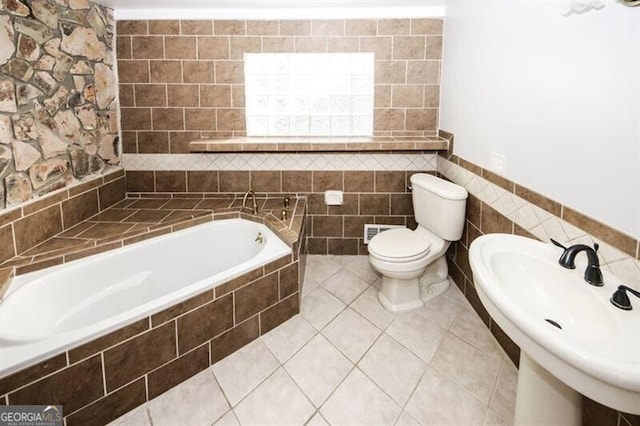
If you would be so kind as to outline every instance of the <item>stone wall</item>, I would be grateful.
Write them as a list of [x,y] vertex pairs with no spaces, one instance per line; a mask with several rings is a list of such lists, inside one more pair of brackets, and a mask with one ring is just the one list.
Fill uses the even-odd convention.
[[84,0],[3,0],[0,4],[0,209],[9,208],[77,182],[99,176],[120,163],[119,128],[117,117],[116,78],[113,47],[115,22],[111,10]]

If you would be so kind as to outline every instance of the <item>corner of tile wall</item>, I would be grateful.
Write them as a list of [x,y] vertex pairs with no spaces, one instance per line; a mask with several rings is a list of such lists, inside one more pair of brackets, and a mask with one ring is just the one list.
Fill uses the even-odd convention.
[[[519,362],[520,349],[493,320],[482,304],[475,289],[468,257],[469,247],[475,239],[486,233],[501,232],[525,236],[547,242],[552,238],[568,244],[584,243],[591,246],[595,241],[600,244],[599,254],[602,268],[612,273],[632,287],[640,290],[640,261],[638,257],[638,240],[606,225],[573,211],[557,202],[488,171],[462,158],[448,152],[447,156],[440,155],[437,160],[438,175],[464,187],[469,193],[465,218],[465,226],[461,240],[453,244],[447,255],[450,275],[516,367]],[[584,426],[609,426],[632,425],[638,422],[639,417],[619,412],[583,396],[582,414]],[[565,214],[566,210],[572,212],[568,218]]]

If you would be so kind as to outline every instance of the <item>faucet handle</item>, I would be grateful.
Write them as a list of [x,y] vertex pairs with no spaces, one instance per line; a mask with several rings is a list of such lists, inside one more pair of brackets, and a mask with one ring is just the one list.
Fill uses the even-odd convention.
[[640,298],[640,292],[636,291],[633,289],[624,285],[619,285],[618,288],[612,296],[611,295],[610,301],[613,305],[621,309],[626,310],[631,310],[632,306],[630,301],[626,293],[627,290],[634,295]]
[[288,208],[290,204],[290,197],[288,196],[284,196],[283,201],[283,208]]
[[567,247],[563,245],[557,241],[551,238],[550,241],[556,246],[561,248],[565,250],[567,250]]

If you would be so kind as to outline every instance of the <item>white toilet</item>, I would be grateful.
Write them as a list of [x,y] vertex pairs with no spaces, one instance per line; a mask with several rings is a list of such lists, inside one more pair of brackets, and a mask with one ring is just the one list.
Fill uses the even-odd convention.
[[388,310],[394,312],[402,312],[417,309],[423,306],[425,302],[445,292],[449,286],[448,269],[445,254],[451,242],[461,239],[465,218],[467,192],[463,187],[428,174],[413,174],[411,178],[413,206],[417,228],[413,231],[407,228],[397,228],[385,231],[373,237],[368,245],[369,259],[373,267],[383,275],[382,287],[378,295],[379,302]]

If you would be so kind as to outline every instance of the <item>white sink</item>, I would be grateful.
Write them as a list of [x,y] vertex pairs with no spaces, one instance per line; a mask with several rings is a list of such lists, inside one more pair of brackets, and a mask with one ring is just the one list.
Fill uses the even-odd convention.
[[[563,250],[555,246],[519,236],[503,234],[487,234],[475,240],[470,246],[469,257],[477,292],[483,304],[494,320],[521,349],[521,362],[516,410],[516,423],[528,423],[523,420],[549,410],[550,404],[557,404],[561,394],[570,404],[577,405],[572,415],[557,424],[575,424],[579,419],[579,396],[576,391],[607,406],[633,414],[640,414],[640,299],[630,298],[635,309],[626,311],[614,307],[609,300],[620,282],[613,276],[604,272],[604,287],[594,287],[583,280],[584,265],[577,264],[575,271],[562,268],[557,262]],[[568,407],[559,407],[560,411],[568,411]],[[547,383],[539,389],[540,381]],[[578,259],[585,258],[580,253]]]

